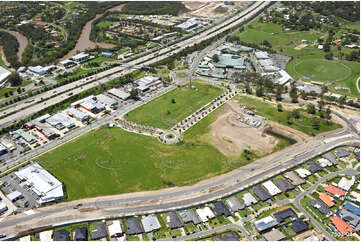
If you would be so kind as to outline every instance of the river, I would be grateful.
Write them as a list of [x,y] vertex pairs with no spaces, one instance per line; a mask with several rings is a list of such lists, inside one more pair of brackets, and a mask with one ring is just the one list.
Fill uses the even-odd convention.
[[79,51],[83,51],[90,48],[94,48],[98,45],[100,47],[107,48],[111,48],[116,46],[117,45],[106,43],[96,43],[92,41],[89,39],[91,31],[91,27],[93,22],[103,16],[106,12],[120,10],[123,5],[124,7],[124,3],[120,5],[116,6],[108,10],[104,13],[102,14],[98,14],[91,20],[87,22],[83,28],[80,36],[77,42],[75,47],[66,55],[62,58],[61,57],[62,60],[67,59],[74,55]]
[[4,29],[0,29],[0,31],[3,31],[9,33],[15,37],[16,37],[17,40],[19,44],[19,48],[17,54],[19,60],[21,63],[22,55],[28,43],[28,39],[23,35],[18,32]]

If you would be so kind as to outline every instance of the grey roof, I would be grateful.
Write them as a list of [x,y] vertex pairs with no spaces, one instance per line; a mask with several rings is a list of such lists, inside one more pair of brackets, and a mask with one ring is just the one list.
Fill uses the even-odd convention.
[[265,190],[260,186],[258,185],[253,188],[254,195],[255,194],[261,201],[265,201],[271,198],[271,195]]
[[228,209],[223,202],[224,201],[217,201],[214,205],[214,210],[217,216],[221,216],[223,215],[227,216],[227,217],[232,215],[230,211]]
[[129,235],[133,235],[143,233],[143,231],[140,223],[138,218],[132,218],[128,220],[126,224],[127,228],[127,234]]
[[333,153],[330,152],[325,154],[324,153],[323,157],[330,161],[333,165],[337,165],[338,163],[336,159],[336,158]]
[[214,239],[217,241],[239,241],[239,237],[236,232],[232,231],[225,233],[221,235],[219,235]]
[[68,231],[64,229],[60,230],[58,230],[54,232],[54,240],[57,241],[69,241],[70,239],[70,235]]
[[75,233],[74,238],[75,241],[86,241],[88,240],[87,235],[87,228],[85,227],[79,227],[75,229]]
[[310,202],[311,206],[312,206],[317,209],[318,209],[318,211],[325,215],[330,216],[331,214],[331,212],[327,205],[324,203],[319,199],[312,199]]
[[168,227],[172,229],[175,229],[183,227],[183,223],[176,212],[174,211],[170,211],[168,215],[168,220],[170,221],[167,221]]
[[290,180],[291,180],[292,184],[295,186],[297,186],[301,184],[305,183],[305,180],[301,178],[293,171],[290,171],[285,173],[285,177]]
[[292,230],[297,234],[301,233],[307,230],[308,230],[308,224],[303,221],[304,220],[297,218],[299,219],[294,220],[291,225]]
[[235,196],[233,196],[229,198],[226,201],[226,202],[231,210],[232,212],[236,212],[245,208],[244,204],[241,203],[239,199]]
[[97,240],[107,237],[106,223],[105,225],[105,223],[101,223],[96,225],[96,229],[91,232],[91,236],[92,240]]
[[338,148],[340,149],[336,149],[336,153],[338,158],[348,157],[350,154],[350,152],[342,148]]
[[277,187],[283,192],[290,191],[288,190],[293,190],[295,188],[294,185],[290,184],[284,179],[280,178],[280,179],[275,180],[275,182],[274,182]]
[[187,210],[183,210],[179,211],[179,215],[180,215],[184,222],[184,223],[193,222],[195,224],[199,224],[201,222],[199,218],[196,213],[195,213],[193,209],[189,209]]
[[297,218],[297,214],[290,208],[286,208],[288,209],[285,209],[281,211],[274,213],[273,215],[279,223],[285,222],[284,221],[284,220],[290,217],[295,218]]
[[257,203],[257,201],[252,194],[248,192],[249,193],[245,193],[242,197],[243,200],[245,204],[246,207],[247,205],[247,207],[253,204]]
[[342,219],[349,223],[349,224],[355,228],[359,223],[360,219],[360,217],[344,208],[343,208],[341,212],[342,216]]
[[308,162],[308,167],[307,169],[312,173],[316,173],[323,170],[322,169],[322,168],[314,162],[313,161],[309,161],[311,162]]
[[161,228],[161,226],[156,216],[152,215],[144,217],[143,217],[141,221],[145,232],[147,233],[152,231],[157,230]]

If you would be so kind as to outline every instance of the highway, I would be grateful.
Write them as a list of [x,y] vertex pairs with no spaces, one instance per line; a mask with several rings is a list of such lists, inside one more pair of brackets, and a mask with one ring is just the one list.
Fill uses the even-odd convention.
[[[64,100],[68,99],[71,93],[74,95],[96,86],[114,79],[133,71],[128,66],[135,66],[139,69],[143,66],[150,65],[177,53],[188,47],[199,43],[205,40],[213,37],[223,32],[228,30],[250,18],[263,8],[270,4],[267,2],[257,2],[248,8],[231,18],[210,29],[205,31],[198,35],[190,38],[171,46],[162,49],[158,52],[144,56],[132,61],[128,62],[126,66],[118,66],[97,74],[90,78],[88,77],[51,90],[38,95],[31,98],[35,104],[31,104],[23,102],[18,105],[11,107],[5,111],[7,113],[2,112],[0,115],[10,114],[0,120],[0,127],[3,128],[32,114],[36,113],[45,108],[53,105]],[[93,81],[99,79],[95,82]]]
[[[162,212],[176,209],[185,208],[204,203],[230,195],[236,192],[240,191],[282,172],[294,166],[341,145],[352,144],[359,143],[359,137],[351,132],[347,129],[342,129],[326,135],[314,137],[304,143],[299,143],[289,147],[281,151],[253,162],[250,164],[227,173],[192,185],[151,191],[117,195],[85,199],[57,204],[47,207],[35,209],[33,215],[20,214],[8,217],[0,223],[0,230],[10,236],[14,236],[18,233],[27,229],[45,226],[51,226],[95,219],[102,219],[145,214],[157,212]],[[73,209],[73,205],[82,204],[79,209]],[[81,212],[86,208],[88,212]],[[331,137],[332,141],[328,142]]]

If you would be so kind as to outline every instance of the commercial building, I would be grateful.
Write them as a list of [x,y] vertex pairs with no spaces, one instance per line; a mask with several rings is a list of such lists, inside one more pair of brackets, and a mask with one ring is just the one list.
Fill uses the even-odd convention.
[[261,184],[267,189],[267,190],[271,196],[274,196],[280,193],[281,193],[281,191],[273,182],[269,180],[270,181],[267,181]]
[[103,94],[100,94],[96,96],[97,101],[102,104],[104,105],[112,108],[117,106],[118,105],[118,101]]
[[170,229],[175,229],[182,228],[184,225],[182,221],[179,217],[177,213],[174,211],[172,211],[168,213],[167,220],[167,224]]
[[232,212],[236,212],[244,209],[245,207],[236,196],[233,196],[229,198],[226,201],[227,205],[228,205]]
[[79,109],[78,109],[71,107],[65,110],[65,111],[69,116],[74,118],[82,122],[84,122],[90,119],[90,115],[84,112]]
[[268,59],[270,58],[267,52],[261,51],[256,51],[254,54],[257,59],[259,60],[264,59]]
[[29,130],[34,128],[44,135],[47,139],[51,139],[55,137],[56,135],[55,131],[49,125],[45,123],[45,120],[51,116],[48,114],[47,114],[25,124],[24,126]]
[[127,219],[126,225],[127,229],[126,231],[127,235],[134,235],[143,233],[143,230],[141,226],[140,222],[138,218],[132,218],[128,220]]
[[23,198],[24,197],[23,194],[16,190],[10,193],[6,196],[11,202],[14,202],[18,200]]
[[291,181],[294,186],[297,186],[302,184],[305,183],[305,180],[301,178],[293,171],[290,171],[285,173],[285,177]]
[[227,217],[232,215],[230,211],[228,209],[223,202],[224,201],[217,201],[214,205],[214,210],[217,216],[221,216],[223,215]]
[[209,207],[205,206],[204,208],[200,208],[196,209],[196,211],[202,222],[206,222],[210,219],[214,218],[215,216],[211,209]]
[[60,61],[59,64],[60,65],[64,67],[65,68],[67,68],[75,64],[77,64],[71,60],[67,59],[66,60]]
[[11,72],[0,66],[0,87],[4,87],[5,84],[8,79],[8,78],[11,74]]
[[110,58],[115,56],[115,54],[111,52],[103,52],[102,51],[101,56],[108,57]]
[[0,143],[0,156],[5,154],[9,152],[8,151],[6,147]]
[[58,68],[54,65],[50,65],[52,66],[41,67],[43,66],[30,66],[28,67],[28,71],[29,71],[36,74],[41,76],[46,74]]
[[0,202],[0,215],[7,211],[8,209],[7,205],[3,202]]
[[258,232],[260,232],[260,233],[264,231],[274,227],[278,225],[278,223],[273,217],[270,216],[263,218],[254,222],[255,226]]
[[123,232],[121,225],[119,220],[116,220],[112,221],[112,224],[108,226],[108,230],[109,234],[110,237],[113,238],[122,236]]
[[219,60],[216,64],[215,62],[215,67],[220,68],[228,68],[241,69],[245,69],[246,67],[244,64],[244,58],[236,55],[227,54],[223,54],[219,56]]
[[302,92],[309,93],[313,92],[317,94],[320,94],[322,91],[321,87],[318,86],[308,82],[297,81],[295,85],[296,89],[297,89]]
[[162,84],[161,79],[161,77],[153,76],[145,76],[135,81],[136,86],[137,85],[136,89],[141,92],[144,92],[161,85]]
[[183,210],[179,211],[179,214],[184,222],[185,223],[191,222],[196,225],[202,222],[200,220],[199,218],[196,213],[195,213],[193,209],[186,209],[188,210]]
[[[279,85],[283,85],[282,86],[293,81],[293,79],[287,72],[283,70],[279,70],[279,71],[275,73],[272,79],[272,82]],[[272,71],[271,69],[270,71]]]
[[21,138],[25,141],[30,144],[32,144],[36,143],[36,141],[35,137],[34,137],[30,134],[22,129],[18,129],[20,130],[17,130],[11,133],[11,134],[14,139],[18,139]]
[[55,128],[59,130],[61,130],[65,128],[70,129],[77,127],[75,125],[65,114],[61,113],[57,113],[50,117],[51,118],[46,119],[46,122]]
[[152,215],[148,215],[150,216],[144,216],[141,220],[144,230],[145,233],[148,233],[152,231],[157,230],[161,228],[161,226],[156,216]]
[[96,97],[93,95],[91,95],[87,97],[77,101],[71,104],[71,107],[77,108],[79,107],[84,109],[85,110],[94,114],[96,114],[104,110],[106,110],[105,109],[104,105],[98,102]]
[[188,31],[196,27],[200,24],[200,21],[196,18],[191,18],[186,21],[182,23],[175,26],[175,27],[183,29]]
[[79,63],[87,60],[90,58],[90,55],[86,53],[82,52],[78,54],[71,57],[70,59],[74,61]]
[[256,204],[257,202],[256,198],[250,193],[249,192],[244,194],[243,194],[242,198],[244,202],[246,207],[253,205],[251,204]]
[[130,93],[128,93],[119,89],[114,88],[109,90],[108,89],[108,93],[113,96],[122,100],[126,100],[130,97]]
[[14,174],[22,181],[25,181],[25,183],[33,192],[37,194],[40,198],[38,202],[41,204],[61,199],[64,197],[62,183],[59,181],[47,171],[37,163],[33,163],[21,169]]

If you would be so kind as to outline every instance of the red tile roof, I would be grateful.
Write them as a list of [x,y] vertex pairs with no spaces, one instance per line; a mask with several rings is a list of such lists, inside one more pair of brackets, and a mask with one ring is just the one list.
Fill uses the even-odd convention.
[[343,234],[344,235],[348,235],[346,234],[354,232],[353,228],[339,217],[337,216],[335,216],[331,218],[332,223],[336,226],[337,230]]
[[331,207],[335,204],[334,203],[330,197],[331,196],[329,196],[325,193],[321,193],[319,197],[320,199],[321,200],[330,207]]
[[347,193],[346,192],[332,185],[328,185],[326,188],[326,190],[329,194],[330,193],[334,195],[343,196]]

